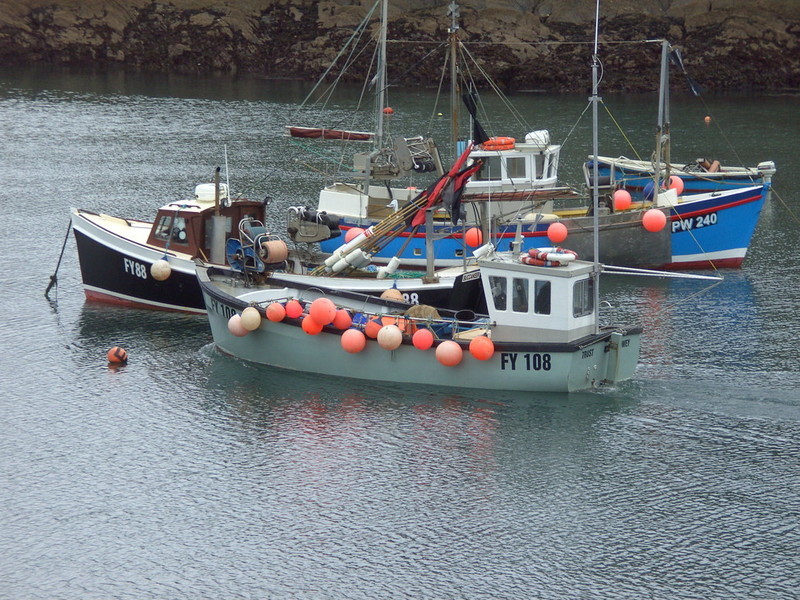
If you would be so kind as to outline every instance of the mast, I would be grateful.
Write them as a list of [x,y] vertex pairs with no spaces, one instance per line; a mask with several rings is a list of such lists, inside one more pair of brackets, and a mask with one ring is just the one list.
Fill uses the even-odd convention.
[[665,164],[666,171],[663,179],[665,180],[669,177],[670,147],[669,85],[669,75],[668,66],[669,44],[667,40],[662,40],[662,48],[659,93],[658,120],[656,135],[656,153],[654,169],[655,176],[654,187],[654,200],[657,195],[660,185],[662,160]]
[[459,29],[458,18],[460,16],[459,5],[453,0],[448,7],[448,13],[451,18],[451,24],[449,30],[449,53],[451,89],[451,137],[453,156],[459,156],[458,145],[459,106],[460,108],[458,89],[457,54],[457,48],[458,42],[457,33]]
[[384,124],[384,115],[383,111],[385,103],[386,73],[386,69],[387,55],[386,51],[388,22],[388,0],[382,0],[380,23],[378,57],[378,64],[376,76],[376,84],[377,88],[376,101],[376,143],[378,148],[383,148]]
[[592,60],[592,94],[591,98],[593,130],[592,141],[592,149],[594,162],[592,187],[593,217],[593,227],[594,231],[593,240],[594,273],[593,300],[595,315],[595,332],[599,332],[599,311],[600,307],[599,292],[599,277],[601,269],[599,261],[599,169],[597,168],[599,152],[598,115],[598,88],[599,84],[598,80],[599,60],[598,56],[599,34],[599,22],[600,0],[597,0],[596,5],[594,46]]

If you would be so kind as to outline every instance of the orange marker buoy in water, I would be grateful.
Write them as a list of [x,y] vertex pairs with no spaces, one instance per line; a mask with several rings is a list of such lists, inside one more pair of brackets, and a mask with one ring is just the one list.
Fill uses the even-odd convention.
[[116,346],[108,350],[107,354],[107,358],[109,363],[118,364],[123,364],[127,362],[128,358],[128,354],[126,350],[120,347]]

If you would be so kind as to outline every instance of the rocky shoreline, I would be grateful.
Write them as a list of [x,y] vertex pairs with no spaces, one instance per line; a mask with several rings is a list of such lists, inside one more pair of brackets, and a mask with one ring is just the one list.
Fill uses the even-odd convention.
[[[324,71],[372,4],[374,0],[248,0],[221,2],[210,0],[127,0],[0,0],[0,60],[5,66],[70,65],[180,73],[252,73],[264,76],[316,80]],[[800,89],[800,1],[788,0],[602,0],[601,39],[630,42],[665,38],[681,49],[692,77],[706,90],[778,91]],[[594,0],[460,0],[460,35],[494,78],[509,91],[534,89],[557,92],[579,92],[588,90],[587,74],[594,31]],[[418,60],[446,38],[449,21],[445,13],[450,0],[390,0],[390,75],[409,85],[436,85],[441,62]],[[610,43],[603,45],[604,91],[651,91],[657,86],[658,44]],[[368,56],[351,72],[355,78],[368,67]]]

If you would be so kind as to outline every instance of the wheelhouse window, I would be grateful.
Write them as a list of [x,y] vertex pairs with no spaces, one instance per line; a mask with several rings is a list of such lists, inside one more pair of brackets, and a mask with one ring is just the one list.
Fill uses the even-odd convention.
[[482,157],[484,163],[478,172],[472,177],[478,181],[496,181],[502,179],[501,160],[500,156],[491,156],[487,157]]
[[580,317],[592,314],[594,310],[594,295],[593,291],[594,281],[592,277],[575,282],[573,290],[573,317]]
[[506,166],[508,178],[513,179],[527,179],[526,158],[524,157],[508,157],[506,160]]
[[541,281],[537,280],[535,284],[534,311],[537,314],[545,314],[549,315],[551,312],[551,281]]
[[496,310],[507,310],[507,280],[505,277],[491,276],[489,278],[490,288],[493,302]]
[[545,154],[541,153],[534,155],[534,160],[536,176],[537,179],[542,179],[545,174]]
[[547,161],[547,178],[551,178],[556,176],[556,166],[557,162],[556,157],[551,155]]
[[527,279],[517,278],[513,278],[512,283],[513,292],[512,299],[512,310],[515,312],[523,312],[527,313],[529,304],[528,300],[529,296],[529,282]]
[[155,232],[154,237],[165,242],[169,241],[170,244],[188,244],[188,239],[186,229],[186,220],[183,216],[169,215],[164,215],[159,218]]

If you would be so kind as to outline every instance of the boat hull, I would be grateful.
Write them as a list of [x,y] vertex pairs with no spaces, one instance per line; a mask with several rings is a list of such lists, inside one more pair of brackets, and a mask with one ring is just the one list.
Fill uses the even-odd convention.
[[[694,194],[673,207],[663,208],[668,220],[667,228],[659,232],[647,232],[641,224],[643,211],[638,210],[613,213],[599,216],[600,262],[621,266],[673,270],[684,269],[735,268],[742,266],[770,186],[766,185],[742,188],[722,193]],[[372,257],[375,262],[386,263],[392,256],[399,255],[402,264],[410,268],[424,269],[426,265],[426,232],[422,229],[413,236],[405,231]],[[434,242],[434,265],[439,266],[461,265],[472,249],[465,245],[463,229],[441,224],[433,229],[436,236],[450,233],[450,237],[444,237]],[[594,259],[593,216],[560,219],[569,231],[564,246],[576,251],[580,257],[589,260]],[[523,225],[521,233],[522,251],[553,245],[547,237],[548,222]],[[495,231],[493,241],[499,250],[508,250],[517,232],[509,229]],[[334,241],[320,243],[323,251],[332,252],[340,245]],[[343,220],[340,226],[344,230],[365,225]]]
[[[166,256],[164,250],[135,240],[144,238],[142,231],[149,231],[150,223],[99,216],[77,210],[72,212],[72,222],[86,299],[129,307],[176,311],[201,314],[206,311],[195,268],[195,260],[191,257],[170,252],[168,258],[171,269],[170,276],[164,281],[155,280],[151,273],[152,264]],[[309,287],[320,284],[378,296],[393,287],[400,291],[406,301],[412,304],[424,304],[456,310],[485,311],[485,304],[478,270],[458,270],[442,274],[430,281],[417,278],[380,279],[374,277],[318,277],[305,274],[281,273],[275,275],[294,286]],[[107,219],[113,224],[107,228],[100,224]]]
[[729,194],[697,194],[697,200],[677,205],[671,212],[667,226],[670,232],[672,260],[665,268],[678,269],[740,268],[743,263],[767,196],[770,187],[766,184],[760,187],[741,188]]
[[488,360],[479,360],[470,355],[468,343],[461,343],[464,350],[462,361],[454,366],[445,366],[436,359],[435,348],[420,351],[407,339],[395,350],[385,350],[374,340],[368,340],[365,348],[357,353],[348,353],[341,347],[342,331],[327,326],[318,335],[308,335],[302,328],[300,319],[286,319],[277,323],[262,318],[260,327],[244,336],[235,336],[229,329],[228,320],[247,306],[254,296],[238,299],[218,290],[201,270],[199,276],[215,345],[224,353],[246,361],[295,371],[389,383],[532,392],[569,392],[596,388],[609,380],[620,381],[631,377],[638,361],[641,330],[637,328],[598,334],[570,343],[496,343],[494,355]]
[[[137,243],[102,228],[73,212],[72,225],[76,242],[83,285],[87,299],[130,307],[177,311],[201,314],[205,312],[205,307],[196,276],[194,263],[189,257],[183,258],[172,254],[168,258],[172,272],[166,281],[157,281],[151,274],[151,265],[165,256],[164,250]],[[149,228],[149,224],[140,224]]]

